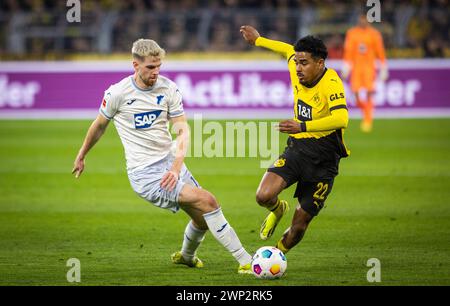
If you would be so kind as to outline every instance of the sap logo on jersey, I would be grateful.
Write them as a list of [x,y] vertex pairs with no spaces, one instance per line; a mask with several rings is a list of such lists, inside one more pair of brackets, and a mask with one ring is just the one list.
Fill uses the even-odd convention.
[[159,116],[161,114],[162,110],[157,110],[159,111],[145,112],[147,113],[134,114],[134,118],[135,128],[138,129],[146,128],[150,127],[153,123]]

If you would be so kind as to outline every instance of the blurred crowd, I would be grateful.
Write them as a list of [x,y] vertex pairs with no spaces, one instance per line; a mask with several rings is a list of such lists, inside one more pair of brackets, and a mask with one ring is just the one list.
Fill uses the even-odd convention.
[[[134,0],[115,1],[111,0],[81,0],[81,23],[69,23],[66,18],[67,11],[66,0],[0,0],[0,55],[7,54],[38,57],[50,53],[63,55],[77,53],[97,53],[104,54],[129,52],[131,44],[134,40],[144,37],[154,39],[169,52],[204,51],[232,52],[250,50],[249,46],[240,38],[239,27],[244,24],[254,25],[264,36],[293,43],[302,36],[309,34],[318,35],[324,39],[329,49],[330,58],[341,58],[346,30],[355,24],[359,13],[368,10],[365,0],[342,1],[334,0]],[[382,32],[386,49],[398,52],[390,52],[396,56],[403,56],[401,50],[418,50],[421,57],[444,57],[450,46],[450,8],[448,0],[381,0],[381,22],[372,24]]]

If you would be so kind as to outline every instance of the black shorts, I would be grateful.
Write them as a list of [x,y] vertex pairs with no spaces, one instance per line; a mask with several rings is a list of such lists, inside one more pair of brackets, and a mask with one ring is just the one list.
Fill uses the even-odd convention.
[[297,182],[297,186],[294,197],[298,198],[301,207],[312,216],[316,216],[323,207],[326,199],[331,191],[335,177],[338,173],[338,169],[340,156],[335,149],[334,143],[328,139],[296,139],[290,137],[285,150],[275,162],[267,171],[277,174],[285,180],[288,187]]

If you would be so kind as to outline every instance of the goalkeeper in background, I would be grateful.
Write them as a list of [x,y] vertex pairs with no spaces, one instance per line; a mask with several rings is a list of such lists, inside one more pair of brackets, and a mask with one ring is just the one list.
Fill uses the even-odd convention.
[[279,122],[279,132],[290,134],[286,149],[264,175],[257,190],[256,199],[258,204],[271,211],[262,224],[260,231],[260,238],[265,240],[271,237],[281,218],[288,210],[288,202],[277,198],[281,192],[293,184],[298,183],[294,197],[298,198],[298,203],[290,226],[278,241],[276,246],[285,253],[301,241],[310,222],[321,210],[327,197],[331,191],[335,177],[338,173],[338,167],[340,159],[350,154],[343,142],[343,131],[348,125],[348,114],[342,81],[334,70],[326,68],[325,63],[328,53],[324,43],[316,37],[308,36],[301,39],[293,46],[285,43],[268,39],[260,36],[256,29],[250,26],[241,26],[240,31],[246,41],[253,45],[266,48],[283,55],[287,60],[292,85],[294,92],[294,119]]
[[[379,31],[369,25],[365,14],[360,14],[358,21],[358,25],[348,30],[346,34],[344,50],[344,63],[342,71],[342,77],[346,80],[350,74],[351,89],[355,95],[357,106],[361,109],[363,119],[361,123],[361,129],[364,133],[372,131],[374,103],[373,100],[375,85],[374,87],[376,72],[376,60],[378,59],[381,63],[380,68],[379,79],[384,82],[388,77],[388,73],[382,36]],[[361,91],[364,89],[367,93],[367,99],[362,98]]]

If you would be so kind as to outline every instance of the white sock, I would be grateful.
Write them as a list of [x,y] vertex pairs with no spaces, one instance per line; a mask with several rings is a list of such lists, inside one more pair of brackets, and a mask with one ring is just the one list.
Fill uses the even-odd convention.
[[250,263],[252,258],[249,253],[245,250],[240,241],[233,228],[229,225],[222,212],[220,207],[216,210],[203,215],[211,233],[233,256],[239,263],[241,265],[245,265]]
[[201,230],[197,228],[192,224],[192,219],[187,225],[185,229],[183,243],[181,251],[183,257],[188,261],[192,260],[195,255],[197,249],[203,240],[206,232],[206,230]]

